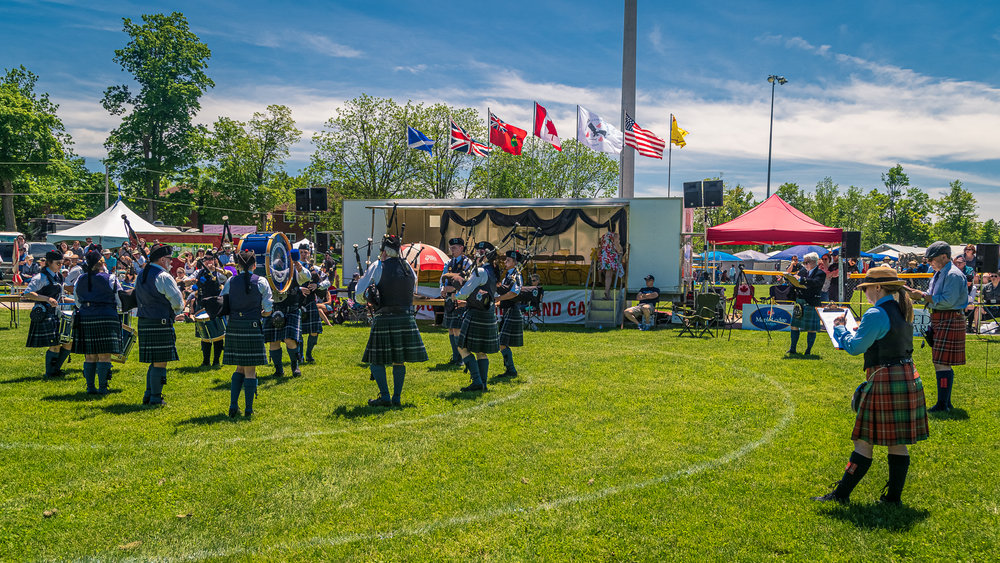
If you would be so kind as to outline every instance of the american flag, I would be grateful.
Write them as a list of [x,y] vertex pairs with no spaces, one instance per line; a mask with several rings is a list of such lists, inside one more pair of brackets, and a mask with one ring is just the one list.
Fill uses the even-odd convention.
[[625,144],[634,148],[643,156],[662,159],[663,151],[665,147],[665,141],[659,138],[651,132],[640,127],[626,112],[625,116],[624,139]]
[[489,147],[475,140],[461,127],[451,120],[450,149],[467,154],[486,157],[492,149]]

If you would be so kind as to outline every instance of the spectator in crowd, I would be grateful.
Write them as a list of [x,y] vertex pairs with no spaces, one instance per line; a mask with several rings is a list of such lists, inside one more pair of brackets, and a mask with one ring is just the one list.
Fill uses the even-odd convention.
[[175,270],[175,280],[182,289],[182,293],[185,290],[183,285],[184,280],[187,276],[184,266],[178,266]]
[[802,272],[805,268],[801,265],[797,256],[793,255],[790,262],[790,265],[786,268],[785,272],[789,274],[797,276],[802,274]]
[[984,277],[984,283],[982,287],[982,303],[984,303],[987,320],[991,322],[1000,322],[1000,273],[996,272],[990,272],[987,277]]
[[624,273],[621,259],[623,251],[619,240],[619,234],[613,230],[610,231],[601,236],[599,244],[599,269],[604,272],[604,299],[611,299],[610,291],[614,277],[623,275]]
[[111,249],[103,249],[102,252],[106,269],[106,271],[113,274],[117,267],[117,259]]
[[184,263],[183,268],[186,276],[192,276],[199,269],[198,264],[193,253],[191,251],[187,251],[182,255],[182,259]]
[[354,301],[357,284],[360,279],[360,274],[356,272],[352,275],[352,279],[349,283],[347,287],[347,291],[348,299]]
[[735,284],[736,276],[736,267],[735,265],[731,265],[728,271],[728,277],[730,282],[734,282]]
[[83,252],[83,248],[82,248],[79,240],[72,241],[72,245],[69,250],[76,256],[82,256]]
[[73,252],[71,252],[64,255],[63,260],[63,268],[67,270],[64,279],[64,285],[67,293],[72,293],[77,280],[82,275],[83,271],[82,267],[78,262],[81,256]]
[[980,264],[976,252],[976,245],[972,244],[969,244],[964,247],[963,257],[967,266],[973,270],[974,272],[980,269]]
[[928,273],[931,268],[928,259],[924,256],[922,256],[920,265],[917,268],[917,273]]
[[216,255],[220,266],[224,267],[230,263],[231,259],[230,252],[226,248],[222,248]]
[[825,277],[820,293],[820,298],[822,302],[830,302],[831,292],[836,292],[837,277],[839,276],[839,265],[834,266],[832,263],[832,257],[830,253],[826,253],[821,258],[819,264],[819,269],[823,272]]
[[67,241],[60,241],[57,245],[57,247],[58,251],[64,254],[65,254],[70,251],[69,250],[69,245]]
[[20,261],[19,269],[22,279],[27,281],[36,274],[40,273],[41,269],[40,263],[34,259],[32,255],[25,255],[24,260]]
[[[649,274],[644,278],[645,282],[645,287],[639,289],[637,294],[638,304],[625,310],[624,315],[630,321],[636,324],[639,329],[643,331],[649,330],[655,325],[656,313],[655,309],[658,302],[659,294],[659,289],[655,287],[655,279],[653,275]],[[642,321],[639,320],[636,315],[641,315]]]
[[910,260],[907,268],[902,273],[911,274],[918,273],[918,263],[914,260]]

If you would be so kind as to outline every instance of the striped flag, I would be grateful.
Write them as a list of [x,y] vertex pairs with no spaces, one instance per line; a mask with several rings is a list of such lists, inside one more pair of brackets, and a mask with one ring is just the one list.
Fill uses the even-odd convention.
[[486,157],[492,149],[484,144],[474,140],[468,133],[453,120],[451,120],[450,149],[467,154]]
[[662,159],[663,152],[666,145],[664,140],[659,138],[651,132],[640,127],[631,116],[625,113],[624,140],[625,144],[632,147],[637,150],[640,155],[655,158]]

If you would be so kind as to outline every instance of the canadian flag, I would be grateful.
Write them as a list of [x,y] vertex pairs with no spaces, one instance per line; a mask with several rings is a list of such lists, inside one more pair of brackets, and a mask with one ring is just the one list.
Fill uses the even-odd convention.
[[557,134],[555,126],[548,114],[546,109],[535,102],[535,117],[534,130],[533,134],[543,140],[552,144],[555,149],[561,151],[560,140]]

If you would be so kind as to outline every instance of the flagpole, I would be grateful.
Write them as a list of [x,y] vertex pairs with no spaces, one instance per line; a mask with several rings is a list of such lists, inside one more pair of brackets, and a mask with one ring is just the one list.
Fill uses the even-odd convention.
[[[492,149],[486,153],[487,163],[487,197],[491,197],[494,195],[491,191],[491,161]],[[486,147],[493,147],[490,139],[491,113],[489,106],[487,108],[487,116]],[[470,144],[470,150],[472,148]]]
[[671,183],[672,162],[673,126],[673,115],[671,112],[670,117],[670,123],[669,125],[670,129],[668,137],[668,197],[670,197]]
[[575,194],[578,194],[578,177],[579,163],[580,145],[581,143],[579,139],[580,110],[580,105],[577,103],[577,118],[576,116],[577,124],[577,146],[574,157],[574,173],[573,178],[574,182],[573,189]]
[[[532,137],[535,136],[534,134],[537,127],[537,102],[533,101],[532,124]],[[534,197],[538,197],[533,190],[534,171],[529,179],[529,189]],[[523,146],[522,149],[523,152]]]

